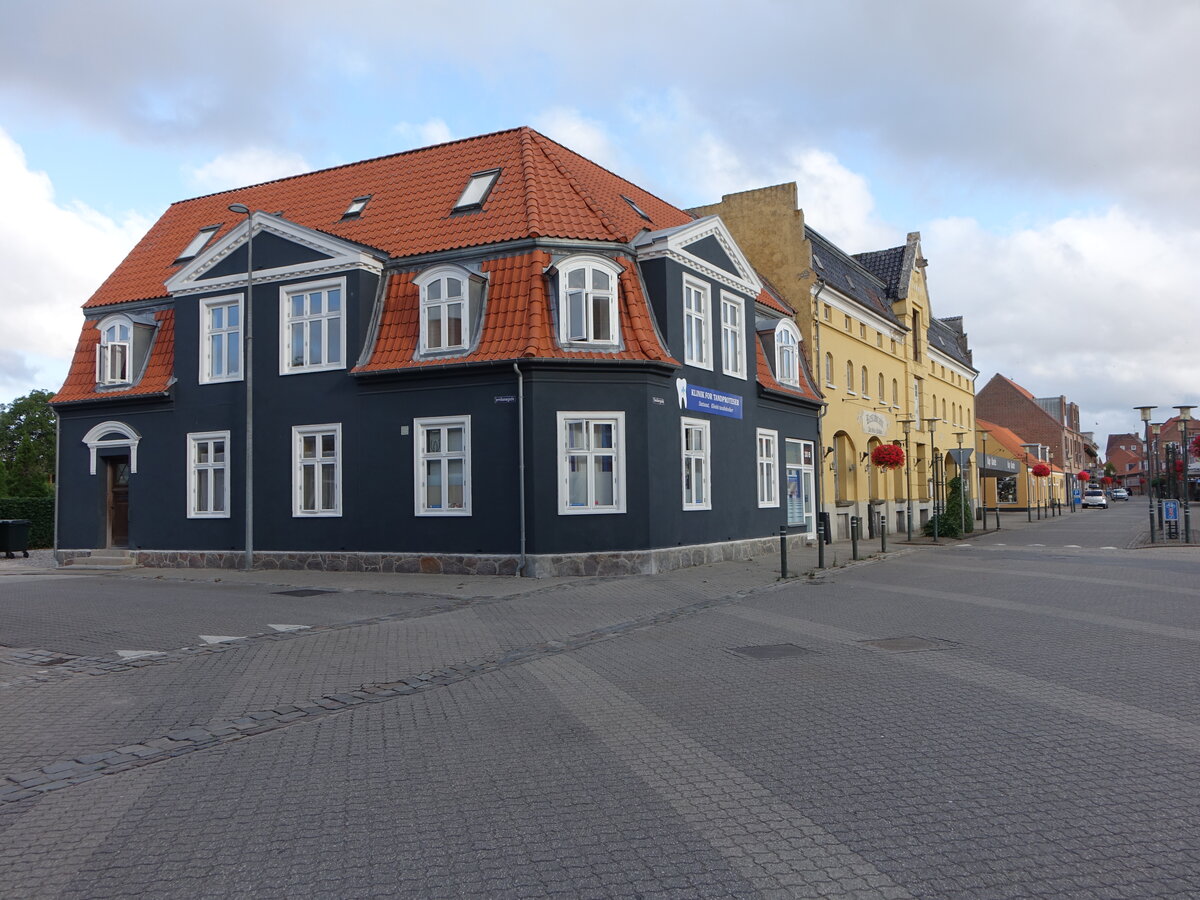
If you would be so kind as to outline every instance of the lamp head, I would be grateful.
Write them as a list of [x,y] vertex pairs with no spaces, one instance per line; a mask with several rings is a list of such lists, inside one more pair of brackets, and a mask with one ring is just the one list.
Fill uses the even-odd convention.
[[248,215],[250,213],[250,209],[245,204],[239,203],[233,203],[228,206],[228,209],[233,212],[244,215]]
[[1157,408],[1154,406],[1143,406],[1134,408],[1139,411],[1141,418],[1144,423],[1149,423],[1151,418],[1152,411]]
[[1179,405],[1175,407],[1179,411],[1178,418],[1182,421],[1186,422],[1192,420],[1192,416],[1191,411],[1196,407],[1193,405]]

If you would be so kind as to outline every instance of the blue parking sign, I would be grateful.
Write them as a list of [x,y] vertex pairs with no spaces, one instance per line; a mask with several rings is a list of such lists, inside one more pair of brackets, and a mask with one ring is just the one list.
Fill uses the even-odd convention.
[[1179,501],[1172,499],[1162,500],[1163,508],[1163,521],[1174,522],[1179,522]]

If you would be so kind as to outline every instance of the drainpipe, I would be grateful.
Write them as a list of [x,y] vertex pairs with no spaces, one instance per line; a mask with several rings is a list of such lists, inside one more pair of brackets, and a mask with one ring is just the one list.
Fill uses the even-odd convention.
[[518,393],[518,444],[519,466],[519,559],[517,577],[525,576],[526,560],[526,500],[525,496],[526,484],[526,471],[524,437],[524,389],[523,374],[518,363],[514,362],[513,367],[517,377]]
[[[821,406],[817,420],[817,445],[815,457],[816,466],[814,471],[817,500],[816,520],[814,520],[814,531],[820,516],[824,514],[823,484],[825,467],[825,459],[822,420],[828,409],[828,402]],[[813,368],[817,376],[817,383],[823,394],[824,376],[824,361],[821,354],[820,331],[819,298],[826,285],[825,279],[818,279],[818,288],[813,297],[812,313],[813,317],[814,353]],[[822,535],[818,530],[817,537],[819,542],[833,537],[829,534]],[[823,545],[819,549],[819,555],[823,560]],[[830,517],[830,529],[832,526],[832,517]]]
[[61,417],[56,410],[52,410],[55,417],[56,430],[55,459],[54,508],[53,533],[53,543],[55,562],[56,567],[61,564],[58,558],[59,544],[59,520],[61,476]]

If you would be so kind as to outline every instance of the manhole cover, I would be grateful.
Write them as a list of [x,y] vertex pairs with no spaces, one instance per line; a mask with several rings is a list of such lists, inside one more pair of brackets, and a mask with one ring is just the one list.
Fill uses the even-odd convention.
[[757,645],[734,648],[729,648],[729,652],[755,659],[775,659],[793,657],[811,654],[814,651],[789,643],[782,644]]
[[893,652],[911,652],[950,649],[957,646],[951,642],[924,638],[915,636],[898,637],[864,641],[858,642],[869,648]]
[[273,592],[278,595],[296,597],[310,597],[325,594],[334,593],[334,591],[317,589],[298,589],[278,592]]

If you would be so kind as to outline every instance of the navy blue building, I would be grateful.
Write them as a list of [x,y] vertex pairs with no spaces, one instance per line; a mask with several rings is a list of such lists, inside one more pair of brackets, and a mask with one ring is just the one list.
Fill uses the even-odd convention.
[[258,567],[546,574],[643,572],[759,553],[785,523],[801,536],[813,531],[812,473],[821,398],[809,378],[791,310],[755,273],[719,219],[692,217],[530,129],[520,128],[173,204],[84,307],[86,319],[70,373],[54,402],[60,418],[58,549],[63,560],[124,547],[143,565],[242,565],[249,554]]

